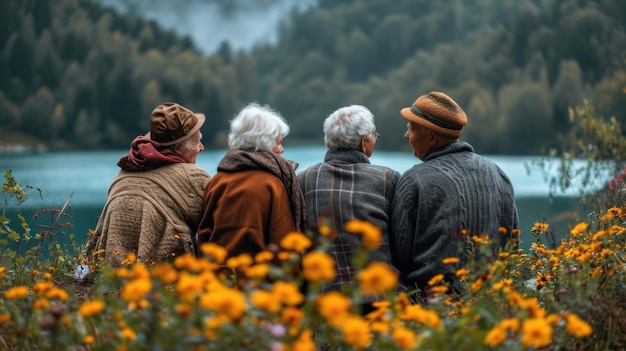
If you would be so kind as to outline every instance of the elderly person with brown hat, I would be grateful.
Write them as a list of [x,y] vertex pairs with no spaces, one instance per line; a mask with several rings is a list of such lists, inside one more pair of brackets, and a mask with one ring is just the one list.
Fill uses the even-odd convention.
[[404,173],[397,184],[393,201],[390,242],[393,261],[401,274],[401,281],[410,289],[418,289],[427,295],[429,279],[441,273],[453,292],[462,292],[462,287],[452,267],[441,262],[444,258],[457,257],[463,265],[469,257],[464,244],[464,234],[480,236],[487,235],[491,243],[491,255],[496,255],[505,245],[518,225],[518,217],[514,197],[514,189],[508,176],[493,162],[477,154],[469,143],[458,141],[468,120],[464,111],[452,98],[441,92],[431,92],[417,98],[412,105],[401,110],[400,115],[409,122],[404,137],[409,140],[415,156],[424,162],[415,165]]
[[94,232],[86,247],[87,258],[104,257],[115,266],[119,266],[131,253],[136,255],[137,260],[145,262],[170,260],[179,255],[187,253],[195,254],[195,244],[197,228],[202,215],[204,189],[210,178],[207,172],[195,164],[198,153],[204,149],[201,139],[202,135],[200,130],[206,119],[203,113],[195,113],[179,104],[168,102],[158,106],[152,111],[150,132],[144,136],[138,136],[132,141],[130,151],[116,163],[122,169],[109,186],[107,200]]

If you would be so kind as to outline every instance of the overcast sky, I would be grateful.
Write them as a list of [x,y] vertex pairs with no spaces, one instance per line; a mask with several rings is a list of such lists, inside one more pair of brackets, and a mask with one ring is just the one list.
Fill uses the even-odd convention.
[[[316,0],[281,0],[265,2],[262,7],[251,2],[242,1],[244,9],[236,9],[231,12],[225,12],[213,1],[194,0],[172,1],[143,0],[150,6],[143,4],[138,12],[143,17],[157,21],[164,27],[192,37],[199,49],[207,54],[215,51],[223,40],[228,40],[233,49],[248,49],[258,43],[274,43],[277,38],[277,29],[280,21],[286,18],[292,8],[296,7],[302,9],[314,4]],[[122,12],[129,0],[101,0],[105,4],[112,5]]]

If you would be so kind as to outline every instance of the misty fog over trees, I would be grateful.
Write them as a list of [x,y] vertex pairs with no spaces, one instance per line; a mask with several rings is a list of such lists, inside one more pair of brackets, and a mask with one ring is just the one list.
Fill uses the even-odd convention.
[[[293,129],[285,144],[322,144],[322,120],[335,109],[346,104],[363,104],[373,111],[381,137],[378,149],[405,149],[404,131],[407,126],[398,111],[431,90],[445,91],[462,105],[470,118],[463,139],[470,141],[481,154],[538,154],[548,147],[556,147],[569,131],[568,108],[591,99],[598,113],[625,122],[626,102],[626,2],[619,0],[529,0],[507,1],[487,0],[443,1],[401,0],[390,2],[374,0],[319,0],[310,6],[287,12],[279,22],[267,17],[267,22],[279,23],[275,39],[244,45],[224,41],[211,53],[191,36],[172,29],[172,22],[185,18],[185,4],[220,4],[223,18],[251,18],[242,16],[293,1],[264,0],[256,2],[249,0],[176,2],[182,14],[154,11],[162,0],[137,0],[134,7],[109,7],[107,1],[85,0],[36,1],[8,0],[0,1],[0,143],[44,143],[51,148],[76,148],[85,149],[126,148],[133,137],[148,131],[150,110],[163,101],[175,101],[208,116],[203,132],[206,147],[224,148],[229,119],[248,101],[271,105],[283,114]],[[121,5],[134,3],[128,0],[118,0]]]

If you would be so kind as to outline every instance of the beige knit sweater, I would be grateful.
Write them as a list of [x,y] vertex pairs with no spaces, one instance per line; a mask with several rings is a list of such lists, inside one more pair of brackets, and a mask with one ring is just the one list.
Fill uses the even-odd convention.
[[105,257],[115,266],[119,266],[129,253],[135,253],[139,261],[159,261],[170,260],[176,256],[187,252],[194,253],[196,231],[202,215],[204,189],[210,178],[207,172],[197,165],[188,163],[176,163],[151,170],[134,172],[120,171],[108,189],[108,198],[95,230],[86,247],[87,258],[91,260],[97,257]]

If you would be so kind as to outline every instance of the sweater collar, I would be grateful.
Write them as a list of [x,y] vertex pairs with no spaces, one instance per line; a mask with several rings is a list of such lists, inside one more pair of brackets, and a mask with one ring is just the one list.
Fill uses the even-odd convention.
[[425,162],[432,159],[436,158],[442,155],[460,152],[474,152],[473,147],[469,143],[465,142],[455,142],[450,144],[442,146],[438,148],[431,151],[426,157],[424,161]]
[[356,163],[365,163],[369,164],[370,162],[369,158],[365,154],[360,151],[353,149],[336,149],[328,149],[325,155],[324,162],[329,163],[329,162],[340,163],[345,163],[349,164]]

